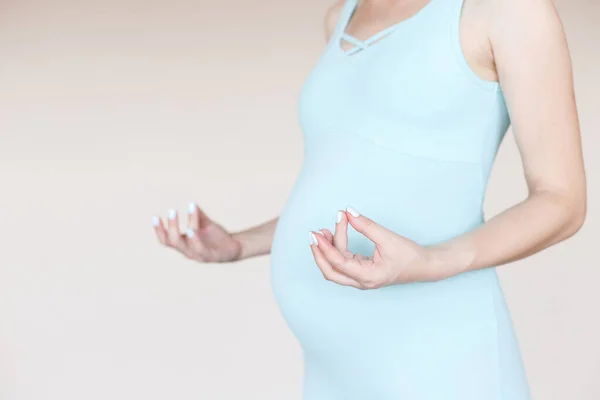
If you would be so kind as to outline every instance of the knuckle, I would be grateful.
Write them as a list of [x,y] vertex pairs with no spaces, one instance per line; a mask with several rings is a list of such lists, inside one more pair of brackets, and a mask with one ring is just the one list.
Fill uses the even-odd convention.
[[362,279],[362,284],[368,289],[373,289],[377,287],[378,286],[378,282],[374,279],[371,277],[366,277]]
[[193,260],[198,262],[201,263],[205,263],[206,261],[206,259],[202,256],[204,255],[198,254],[194,254],[192,258]]
[[319,265],[319,269],[320,269],[323,276],[325,280],[331,280],[331,276],[328,270]]
[[172,242],[171,247],[180,252],[184,253],[186,252],[184,247],[178,242]]
[[332,268],[337,271],[343,273],[344,271],[344,263],[336,262],[337,263],[332,263]]
[[345,269],[349,267],[349,262],[350,262],[348,258],[344,257],[342,253],[340,252],[338,252],[335,257],[336,263],[337,264],[341,267],[339,268]]
[[202,256],[204,253],[204,247],[198,242],[192,242],[194,243],[190,243],[191,252],[195,254],[195,255]]

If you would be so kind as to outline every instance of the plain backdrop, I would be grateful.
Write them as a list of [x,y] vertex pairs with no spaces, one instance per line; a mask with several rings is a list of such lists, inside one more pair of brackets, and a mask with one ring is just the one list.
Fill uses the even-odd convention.
[[[213,218],[231,230],[243,229],[279,215],[301,166],[303,143],[296,113],[297,95],[324,46],[323,14],[329,2],[320,0],[203,1],[79,0],[5,0],[0,3],[0,392],[1,400],[214,399],[300,400],[302,364],[300,346],[283,321],[270,290],[268,256],[229,265],[201,265],[158,245],[150,222],[153,215],[165,216],[171,206],[183,214],[189,202],[194,200]],[[600,398],[600,306],[598,242],[600,223],[598,215],[600,100],[600,2],[594,0],[558,1],[571,49],[588,176],[589,210],[585,226],[575,237],[529,258],[498,269],[513,318],[534,397],[539,400],[591,400]],[[488,189],[485,208],[488,218],[523,199],[526,193],[519,156],[512,135],[508,134],[498,154]]]

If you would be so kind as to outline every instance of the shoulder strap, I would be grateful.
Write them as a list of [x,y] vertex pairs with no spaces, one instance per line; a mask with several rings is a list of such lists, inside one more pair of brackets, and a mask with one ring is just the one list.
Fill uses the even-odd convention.
[[330,39],[330,43],[339,40],[344,32],[357,4],[358,0],[345,0],[344,5],[338,17],[335,28],[332,34]]
[[465,0],[449,0],[448,14],[449,26],[451,27],[450,38],[451,45],[454,56],[462,69],[470,79],[484,88],[496,91],[500,91],[500,87],[498,82],[486,81],[480,78],[471,68],[466,59],[462,48],[460,28],[464,5]]

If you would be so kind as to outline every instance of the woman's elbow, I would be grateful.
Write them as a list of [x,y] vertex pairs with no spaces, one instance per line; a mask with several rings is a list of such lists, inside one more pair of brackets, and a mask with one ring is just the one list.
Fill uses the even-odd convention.
[[568,220],[565,232],[566,237],[570,237],[576,234],[582,228],[585,223],[587,216],[587,200],[585,195],[581,195],[577,200],[571,202],[569,209],[568,216]]

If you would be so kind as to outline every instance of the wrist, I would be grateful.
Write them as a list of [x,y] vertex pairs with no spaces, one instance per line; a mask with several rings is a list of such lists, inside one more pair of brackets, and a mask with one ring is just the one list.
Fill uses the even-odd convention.
[[238,232],[231,234],[231,237],[237,245],[237,251],[234,257],[231,261],[240,261],[245,259],[249,257],[248,241],[246,235],[245,237],[244,232]]
[[442,244],[434,245],[426,248],[428,264],[428,269],[431,270],[436,280],[442,280],[460,274],[469,270],[473,264],[475,256],[473,250],[460,248],[459,246],[444,243]]

